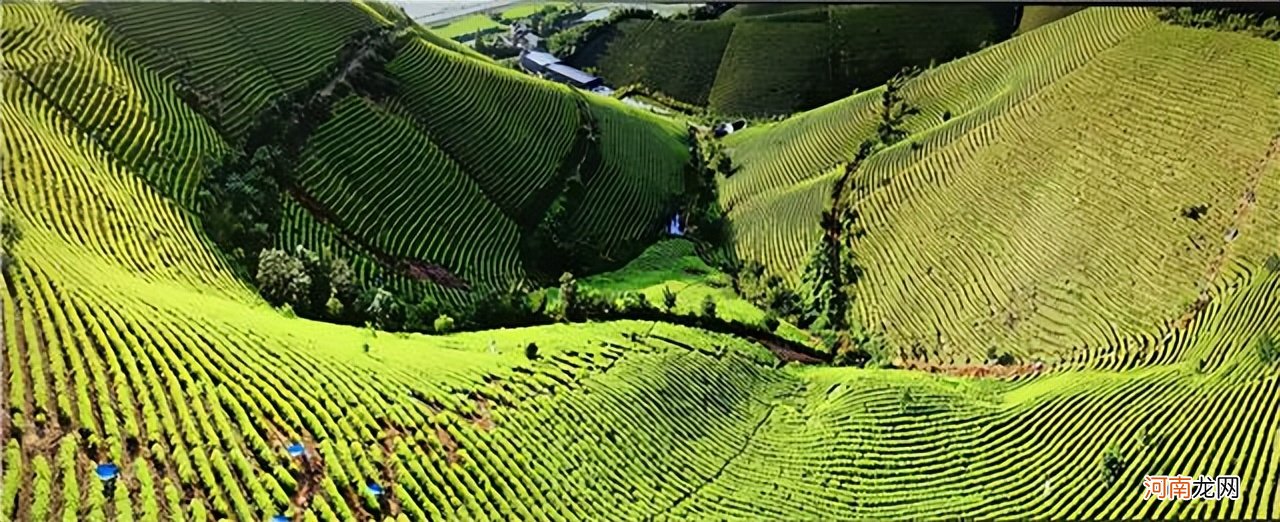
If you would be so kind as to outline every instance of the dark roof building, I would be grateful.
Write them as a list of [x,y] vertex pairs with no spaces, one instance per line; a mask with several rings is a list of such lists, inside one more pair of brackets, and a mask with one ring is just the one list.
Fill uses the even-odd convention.
[[558,58],[549,53],[538,51],[526,51],[520,55],[520,63],[523,68],[530,73],[542,75],[554,81],[589,90],[603,87],[604,83],[602,79],[562,63]]
[[559,63],[560,59],[549,53],[537,51],[530,51],[522,54],[520,58],[520,63],[523,68],[529,72],[539,74],[547,72],[548,66]]
[[554,63],[546,67],[548,76],[553,79],[562,83],[566,83],[582,89],[592,89],[603,85],[602,79],[561,63]]

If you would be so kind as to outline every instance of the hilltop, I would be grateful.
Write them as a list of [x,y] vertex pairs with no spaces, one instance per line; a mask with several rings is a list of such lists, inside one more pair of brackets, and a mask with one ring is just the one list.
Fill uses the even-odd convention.
[[701,20],[622,16],[594,33],[568,61],[579,67],[595,68],[611,85],[639,85],[650,92],[723,115],[773,116],[816,107],[847,96],[852,92],[879,86],[904,67],[942,63],[1008,37],[1017,22],[1015,7],[785,4],[734,7],[717,19]]

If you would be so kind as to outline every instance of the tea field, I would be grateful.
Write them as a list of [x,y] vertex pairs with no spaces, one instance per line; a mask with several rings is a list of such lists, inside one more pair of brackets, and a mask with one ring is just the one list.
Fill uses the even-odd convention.
[[[854,248],[862,269],[852,313],[893,347],[899,369],[790,364],[750,338],[653,320],[588,321],[428,335],[304,319],[268,303],[203,228],[196,196],[214,157],[241,148],[264,107],[328,69],[353,33],[394,24],[382,4],[270,4],[263,15],[235,4],[5,4],[0,7],[0,203],[4,291],[0,293],[0,520],[455,520],[1280,519],[1280,279],[1280,44],[1240,34],[1167,26],[1142,9],[1088,9],[926,72],[903,90],[922,112],[907,120],[908,139],[868,157],[855,176],[861,235]],[[584,289],[638,293],[657,303],[671,289],[678,312],[692,314],[709,300],[724,317],[755,325],[767,312],[734,291],[734,277],[699,256],[699,238],[667,238],[667,222],[684,195],[691,145],[685,123],[509,70],[436,41],[427,28],[403,28],[386,69],[399,88],[386,98],[343,92],[301,146],[290,172],[299,192],[280,194],[277,247],[304,246],[348,259],[361,280],[464,302],[474,291],[429,284],[385,269],[381,255],[435,262],[486,288],[529,282],[520,242],[568,177],[583,183],[566,226],[615,262],[616,270],[579,275]],[[791,286],[815,243],[833,179],[861,140],[875,133],[880,88],[775,123],[751,127],[724,140],[738,172],[717,182],[738,261],[757,260]],[[1239,475],[1237,500],[1158,501],[1141,496],[1145,474]],[[996,376],[969,377],[990,347],[1019,359]],[[776,334],[799,344],[819,342],[795,324],[782,323]],[[99,479],[104,462],[119,467],[113,483]]]

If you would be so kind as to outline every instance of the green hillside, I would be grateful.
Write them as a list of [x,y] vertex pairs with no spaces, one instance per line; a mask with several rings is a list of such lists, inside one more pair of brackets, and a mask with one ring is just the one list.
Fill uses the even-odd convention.
[[[1078,364],[1094,353],[1132,344],[1153,351],[1164,336],[1175,335],[1182,319],[1262,265],[1277,246],[1266,239],[1280,215],[1265,194],[1274,193],[1280,106],[1274,87],[1280,76],[1276,43],[1231,33],[1192,30],[1160,24],[1140,11],[1090,10],[925,74],[910,84],[905,97],[922,107],[909,140],[867,159],[857,174],[859,225],[865,232],[853,248],[866,273],[856,286],[858,318],[884,333],[904,356],[910,351],[940,362],[980,361],[991,350]],[[739,255],[761,261],[793,279],[818,235],[817,219],[836,172],[831,167],[849,159],[854,144],[872,133],[879,93],[871,92],[729,140],[742,170],[724,183],[721,194],[733,220]],[[784,232],[766,215],[809,215]],[[1208,212],[1194,219],[1180,214],[1201,204]],[[997,68],[1015,58],[1020,67]]]
[[[681,198],[688,145],[683,127],[644,116],[614,101],[582,94],[496,66],[415,26],[404,30],[387,71],[398,90],[389,100],[355,96],[333,104],[332,115],[307,138],[291,171],[299,186],[285,196],[277,243],[288,251],[299,245],[315,251],[344,252],[365,282],[382,281],[410,299],[425,292],[456,303],[469,299],[462,293],[407,275],[396,266],[406,262],[436,265],[464,284],[476,288],[507,288],[529,279],[528,266],[545,264],[520,249],[568,177],[579,175],[587,186],[585,199],[574,206],[571,233],[588,246],[578,263],[610,265],[635,255],[658,234]],[[83,28],[99,22],[102,29],[63,39],[82,49],[83,58],[55,61],[34,51],[21,73],[91,126],[135,153],[144,150],[117,133],[130,127],[127,117],[111,122],[117,111],[139,110],[120,99],[78,99],[68,73],[90,78],[119,74],[122,67],[154,86],[137,96],[168,98],[152,102],[166,108],[185,103],[213,130],[197,138],[160,132],[146,134],[145,140],[175,140],[171,154],[184,154],[194,172],[180,177],[151,169],[163,168],[154,156],[139,156],[130,164],[176,200],[194,210],[201,157],[245,146],[250,127],[261,125],[272,104],[332,71],[334,55],[356,33],[391,21],[363,4],[306,5],[290,12],[287,4],[271,4],[281,15],[254,16],[249,6],[190,4],[167,10],[153,4],[81,4],[65,10],[18,8],[15,24],[29,11]],[[602,120],[599,136],[585,137],[582,128]],[[269,20],[290,16],[284,35]],[[226,24],[217,31],[189,29],[211,23]],[[587,164],[586,156],[612,158],[601,165]],[[505,102],[514,97],[525,101],[513,112]],[[413,160],[397,154],[406,149],[417,156]],[[120,109],[100,110],[104,103],[118,104]],[[626,213],[611,212],[624,201]]]
[[639,84],[679,101],[705,107],[718,114],[763,116],[781,114],[811,108],[848,96],[851,92],[880,85],[904,67],[943,62],[1004,38],[1013,28],[1014,10],[973,6],[931,6],[885,5],[871,6],[743,5],[730,10],[720,19],[707,21],[669,20],[622,20],[598,37],[605,42],[587,44],[601,52],[575,55],[575,65],[597,67],[601,75],[613,85]]
[[[0,19],[0,326],[0,521],[459,520],[1280,519],[1280,166],[1280,44],[1242,34],[1169,26],[1142,9],[1088,9],[907,81],[902,95],[922,110],[906,119],[907,139],[860,162],[852,195],[864,233],[853,244],[861,270],[852,315],[885,337],[899,368],[855,368],[780,359],[774,342],[819,343],[793,323],[731,336],[710,319],[764,324],[770,314],[737,292],[747,270],[727,274],[698,255],[717,245],[666,236],[667,219],[691,197],[690,143],[683,124],[509,70],[434,42],[421,27],[383,32],[386,7],[361,4],[263,4],[263,15],[233,4],[3,4]],[[268,302],[211,232],[199,205],[201,188],[227,165],[216,161],[266,134],[281,158],[251,165],[290,169],[280,182],[276,247],[298,246],[347,260],[368,284],[456,301],[531,278],[528,236],[552,220],[601,262],[575,286],[537,290],[554,302],[599,292],[661,303],[672,290],[674,314],[641,320],[594,320],[427,335],[306,319]],[[738,171],[718,184],[737,259],[760,261],[790,287],[816,240],[833,179],[877,125],[883,87],[772,124],[754,126],[723,141]],[[1144,475],[1238,475],[1237,500],[1143,501]],[[421,280],[387,261],[436,263],[477,288],[465,289]],[[396,44],[384,68],[365,44],[381,35]],[[990,342],[1015,363],[981,364]],[[120,468],[110,485],[97,476],[105,462]],[[293,110],[287,122],[273,120],[272,106]]]

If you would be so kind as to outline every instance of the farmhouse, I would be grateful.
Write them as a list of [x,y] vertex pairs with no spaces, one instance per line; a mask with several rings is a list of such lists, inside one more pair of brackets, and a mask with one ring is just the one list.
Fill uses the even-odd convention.
[[602,79],[561,63],[557,63],[547,66],[548,71],[547,74],[548,78],[580,88],[588,90],[603,86],[603,81]]
[[531,73],[536,74],[546,74],[548,66],[559,63],[561,61],[552,54],[540,51],[527,51],[521,53],[519,61],[522,68]]
[[531,73],[543,76],[551,80],[570,85],[583,89],[597,91],[605,86],[602,79],[565,64],[552,54],[540,51],[525,51],[520,56],[519,62],[522,68]]

